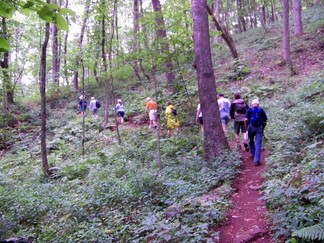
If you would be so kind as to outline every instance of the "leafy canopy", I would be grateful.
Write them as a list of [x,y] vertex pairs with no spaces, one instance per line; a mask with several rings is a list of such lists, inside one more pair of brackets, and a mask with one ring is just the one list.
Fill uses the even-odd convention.
[[[39,18],[47,22],[55,24],[59,28],[63,30],[68,31],[69,27],[66,20],[65,21],[64,16],[69,15],[74,15],[74,12],[71,10],[66,8],[62,8],[55,4],[49,4],[45,2],[37,0],[31,0],[23,1],[25,0],[17,1],[12,1],[0,0],[0,16],[4,18],[8,18],[8,19],[12,18],[15,12],[18,11],[23,14],[32,11],[38,14]],[[10,45],[6,37],[2,36],[0,38],[0,52],[6,52],[10,51]]]

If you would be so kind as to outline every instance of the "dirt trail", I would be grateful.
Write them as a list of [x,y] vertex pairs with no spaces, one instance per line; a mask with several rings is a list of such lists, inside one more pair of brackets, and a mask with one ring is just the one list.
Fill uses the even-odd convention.
[[254,166],[250,153],[242,150],[240,151],[243,162],[243,167],[240,175],[234,185],[235,189],[235,192],[232,196],[233,208],[227,213],[227,218],[223,225],[214,230],[220,232],[220,238],[219,243],[241,243],[245,242],[264,243],[272,243],[268,222],[266,217],[267,211],[264,200],[260,200],[262,193],[262,185],[263,179],[261,176],[262,172],[265,170],[264,161],[267,156],[267,151],[262,151],[261,156],[261,166]]

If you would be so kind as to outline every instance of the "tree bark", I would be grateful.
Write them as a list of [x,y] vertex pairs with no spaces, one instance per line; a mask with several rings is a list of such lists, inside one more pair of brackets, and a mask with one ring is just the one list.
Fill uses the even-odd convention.
[[221,32],[221,37],[224,39],[228,46],[231,52],[233,58],[238,58],[238,54],[233,40],[230,35],[225,28],[222,27],[218,22],[209,6],[207,5],[206,9],[207,9],[209,15],[212,16],[213,21],[217,30]]
[[174,85],[175,81],[175,75],[173,72],[173,65],[172,60],[170,56],[170,50],[169,45],[165,39],[167,38],[167,35],[161,7],[160,0],[152,0],[153,9],[156,14],[155,21],[156,21],[157,29],[157,37],[161,42],[161,51],[165,56],[166,76],[169,88],[169,92],[173,94],[177,93],[177,89]]
[[296,74],[295,72],[291,58],[290,47],[290,41],[289,22],[289,0],[283,0],[283,41],[284,55],[283,57],[286,63],[287,68],[290,76]]
[[47,121],[46,112],[46,57],[47,47],[49,39],[49,32],[50,24],[46,22],[45,31],[45,37],[44,41],[42,45],[41,56],[40,78],[40,84],[41,106],[41,147],[42,161],[44,174],[47,176],[49,175],[49,169],[47,157],[46,142],[46,119]]
[[[138,41],[139,23],[139,2],[138,0],[134,0],[133,3],[133,29],[134,33],[133,44],[133,51],[135,54],[138,50]],[[134,71],[133,76],[134,79],[138,77],[139,77],[139,71],[138,60],[136,57],[132,66]]]
[[290,42],[289,23],[289,0],[282,0],[283,4],[283,43],[283,49],[284,49],[283,53],[284,53],[283,58],[287,64],[288,63],[291,61],[290,52]]
[[[60,70],[60,62],[59,51],[58,32],[59,30],[57,26],[53,25],[52,26],[51,30],[52,34],[52,78],[57,87],[57,91],[59,90],[59,86]],[[57,0],[53,0],[53,4],[57,4]]]
[[105,18],[106,17],[102,16],[102,20],[101,24],[102,32],[101,51],[102,51],[101,56],[102,54],[103,69],[104,83],[105,89],[104,87],[105,93],[105,101],[104,126],[105,128],[108,123],[109,115],[109,80],[107,74],[108,76],[108,67],[106,53],[106,47],[105,49],[106,43],[106,35],[105,26],[106,26],[105,22]]
[[[68,39],[69,31],[66,31],[64,39],[63,54],[64,75],[64,78],[67,86],[69,86],[68,72],[67,65],[67,55]],[[65,4],[65,8],[68,8],[68,0],[66,0]],[[69,25],[69,19],[67,15],[66,17],[66,21]]]
[[73,85],[75,94],[78,91],[79,87],[79,71],[81,59],[82,46],[83,42],[84,34],[87,22],[89,16],[90,6],[90,0],[87,0],[86,2],[85,11],[85,15],[81,28],[80,35],[78,41],[79,48],[79,52],[76,57],[75,69],[74,74]]
[[[10,79],[9,68],[9,52],[5,52],[3,55],[3,59],[1,60],[0,61],[0,65],[2,70],[3,76],[3,83],[4,97],[3,104],[5,109],[9,111],[9,106],[14,103],[14,95],[13,86]],[[2,34],[7,38],[8,32],[7,34],[7,29],[6,18],[2,18]]]
[[302,36],[303,34],[302,14],[301,1],[302,0],[293,0],[293,10],[294,28],[294,34],[298,37]]
[[207,4],[206,0],[192,0],[193,25],[194,35],[195,66],[196,67],[200,102],[202,110],[204,122],[204,146],[206,159],[209,161],[213,160],[224,149],[229,149],[228,143],[224,134],[221,123],[217,100],[215,78],[212,63],[210,44],[207,9]]

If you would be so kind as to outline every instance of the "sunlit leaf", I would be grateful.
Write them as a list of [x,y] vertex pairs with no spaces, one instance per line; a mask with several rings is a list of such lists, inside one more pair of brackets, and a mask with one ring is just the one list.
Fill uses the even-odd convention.
[[72,10],[67,8],[60,8],[59,11],[60,14],[65,15],[69,15],[74,16],[75,14],[76,13]]
[[0,2],[0,16],[7,18],[12,18],[13,15],[15,11],[15,7],[5,2],[1,1]]
[[69,29],[69,27],[66,21],[61,15],[57,15],[56,18],[56,20],[54,24],[59,28],[63,30],[68,31]]
[[32,1],[27,1],[27,3],[22,7],[25,8],[29,8],[33,6],[34,6],[35,3]]
[[8,42],[4,37],[0,36],[0,52],[9,52],[10,50],[10,46]]

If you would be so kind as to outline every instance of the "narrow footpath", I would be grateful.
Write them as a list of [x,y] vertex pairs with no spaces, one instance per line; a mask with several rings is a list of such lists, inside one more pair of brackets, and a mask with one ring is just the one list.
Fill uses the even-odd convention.
[[267,210],[265,205],[265,201],[260,199],[262,195],[262,187],[263,179],[261,175],[265,169],[264,161],[267,156],[267,151],[262,151],[261,156],[261,166],[254,166],[250,153],[242,150],[240,152],[242,157],[243,167],[237,180],[234,184],[235,192],[231,198],[233,204],[227,215],[227,218],[222,226],[215,229],[215,231],[219,231],[220,233],[219,243],[272,243],[267,216]]

